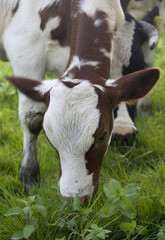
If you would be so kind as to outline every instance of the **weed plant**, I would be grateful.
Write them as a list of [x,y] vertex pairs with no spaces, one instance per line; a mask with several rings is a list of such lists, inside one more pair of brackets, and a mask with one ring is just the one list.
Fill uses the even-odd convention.
[[[113,142],[110,146],[101,172],[99,193],[86,205],[80,207],[80,201],[77,196],[69,203],[60,196],[58,185],[58,168],[59,162],[57,154],[50,145],[42,132],[39,137],[38,146],[38,158],[41,168],[41,181],[40,188],[35,187],[30,190],[29,196],[25,196],[22,184],[19,179],[20,170],[22,155],[22,132],[18,117],[18,98],[16,89],[7,82],[4,76],[13,74],[9,63],[4,63],[0,62],[0,240],[6,240],[10,239],[49,240],[61,239],[66,240],[93,240],[98,239],[121,240],[127,239],[134,240],[165,240],[165,93],[165,31],[164,31],[158,45],[155,61],[155,66],[161,68],[161,79],[152,92],[151,96],[152,104],[152,116],[148,117],[147,115],[135,118],[138,129],[138,133],[136,138],[129,146]],[[49,75],[48,78],[53,78],[53,75]]]

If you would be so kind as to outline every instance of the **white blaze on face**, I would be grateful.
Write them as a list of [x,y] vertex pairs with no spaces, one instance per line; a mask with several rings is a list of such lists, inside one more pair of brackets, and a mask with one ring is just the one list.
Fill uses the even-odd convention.
[[67,69],[64,74],[66,74],[72,69],[75,67],[78,67],[76,68],[80,69],[85,66],[91,66],[95,68],[96,69],[97,69],[100,63],[97,61],[88,61],[84,59],[81,59],[77,56],[73,56],[72,59],[71,63]]
[[71,88],[66,87],[61,81],[57,81],[55,86],[50,90],[50,103],[44,118],[43,126],[45,130],[46,134],[52,145],[56,148],[59,153],[62,173],[62,175],[59,181],[60,189],[62,196],[67,197],[76,196],[77,193],[81,197],[92,195],[94,189],[93,182],[93,174],[89,175],[86,166],[85,154],[88,152],[94,141],[93,135],[98,127],[100,118],[100,113],[97,108],[98,102],[98,96],[95,91],[93,86],[87,81],[83,81],[75,87]]

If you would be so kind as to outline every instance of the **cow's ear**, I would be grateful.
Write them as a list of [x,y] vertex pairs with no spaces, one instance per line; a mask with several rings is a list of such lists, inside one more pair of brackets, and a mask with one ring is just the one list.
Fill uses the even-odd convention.
[[154,86],[158,80],[160,76],[160,70],[157,68],[150,68],[143,70],[139,71],[126,75],[115,81],[107,83],[107,86],[108,84],[110,88],[109,90],[109,94],[112,95],[115,101],[115,105],[116,105],[122,102],[133,103],[131,102],[136,102],[136,100],[143,97],[150,92],[150,91]]
[[41,81],[35,80],[19,77],[7,77],[8,80],[20,91],[30,98],[36,101],[45,102],[45,97],[47,93],[52,88],[55,83],[56,80],[51,80]]

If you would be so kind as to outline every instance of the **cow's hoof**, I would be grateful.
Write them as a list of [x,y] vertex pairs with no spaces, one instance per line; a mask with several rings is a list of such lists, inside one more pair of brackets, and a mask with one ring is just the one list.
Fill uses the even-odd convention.
[[137,131],[131,134],[122,135],[120,134],[113,134],[112,137],[112,141],[114,141],[118,143],[129,145],[131,145],[135,142],[137,133]]
[[30,187],[31,187],[37,184],[39,187],[40,179],[40,169],[38,161],[35,165],[36,166],[30,167],[32,166],[21,167],[20,180],[23,182],[24,186],[24,190],[26,194],[28,194]]
[[115,119],[114,123],[114,127],[112,133],[112,142],[113,140],[116,141],[118,143],[126,144],[128,145],[132,145],[132,144],[135,140],[137,132],[137,129],[135,125],[132,121],[127,121],[119,119]]

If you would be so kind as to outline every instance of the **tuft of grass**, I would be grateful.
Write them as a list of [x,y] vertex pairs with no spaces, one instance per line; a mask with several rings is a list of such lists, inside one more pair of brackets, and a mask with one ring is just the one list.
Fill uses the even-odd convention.
[[[25,196],[23,190],[23,186],[19,179],[20,169],[22,157],[22,147],[23,141],[22,132],[18,117],[18,101],[17,92],[14,87],[7,82],[4,76],[13,74],[9,63],[4,63],[0,62],[0,176],[0,240],[14,239],[45,240],[59,239],[72,240],[106,239],[117,240],[123,239],[138,240],[158,240],[165,239],[165,144],[165,130],[164,126],[165,112],[165,71],[164,67],[165,63],[165,28],[159,43],[155,59],[155,66],[161,68],[161,78],[159,82],[151,93],[152,107],[152,117],[144,116],[135,119],[139,131],[137,137],[130,146],[115,142],[110,145],[100,176],[100,186],[98,194],[85,206],[80,206],[80,201],[78,196],[69,203],[60,196],[58,185],[58,174],[59,162],[57,154],[48,142],[42,131],[38,140],[38,159],[40,163],[41,171],[41,181],[40,188],[35,187],[30,190],[29,196]],[[55,76],[49,73],[46,78],[52,78]]]

